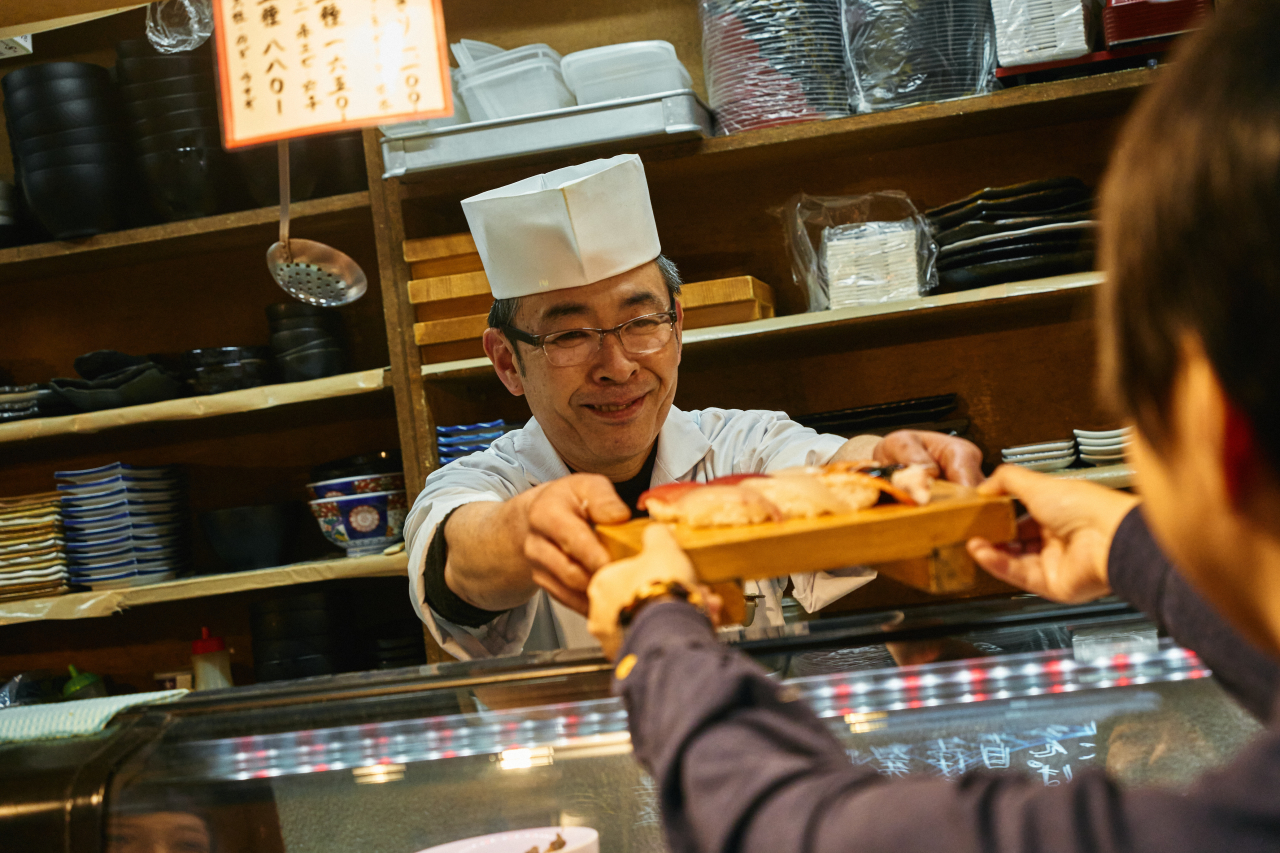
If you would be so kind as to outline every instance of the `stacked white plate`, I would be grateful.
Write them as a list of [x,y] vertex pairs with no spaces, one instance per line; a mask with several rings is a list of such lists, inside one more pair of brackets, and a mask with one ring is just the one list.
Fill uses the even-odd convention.
[[860,305],[901,301],[918,296],[921,282],[918,255],[918,227],[913,219],[892,222],[870,222],[828,227],[822,233],[822,263],[828,285],[830,308],[834,309]]
[[185,509],[182,484],[174,471],[168,468],[136,468],[119,462],[97,468],[55,473],[62,498],[62,514],[71,582],[97,589],[138,586],[172,579],[185,565]]
[[1020,465],[1031,470],[1044,472],[1060,470],[1068,467],[1076,461],[1076,442],[1072,439],[1063,439],[1007,448],[1001,452],[1004,463]]
[[1073,430],[1080,457],[1083,461],[1096,465],[1111,465],[1123,463],[1132,437],[1132,428],[1128,427],[1119,429],[1106,431]]

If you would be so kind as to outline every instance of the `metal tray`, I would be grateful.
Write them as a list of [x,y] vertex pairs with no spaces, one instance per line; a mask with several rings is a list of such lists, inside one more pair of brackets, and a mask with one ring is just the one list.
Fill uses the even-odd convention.
[[525,116],[457,125],[403,135],[407,128],[387,128],[382,143],[385,179],[457,165],[492,161],[537,152],[556,151],[605,142],[626,140],[637,147],[684,139],[713,136],[713,120],[710,110],[690,88],[635,98],[574,107]]

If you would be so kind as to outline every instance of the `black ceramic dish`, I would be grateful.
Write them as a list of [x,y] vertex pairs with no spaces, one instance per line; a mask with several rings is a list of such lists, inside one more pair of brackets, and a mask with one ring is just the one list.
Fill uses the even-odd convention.
[[291,528],[286,504],[247,506],[204,512],[199,515],[200,527],[218,559],[222,569],[226,571],[241,571],[279,566],[285,562]]
[[119,108],[113,100],[108,98],[83,98],[58,103],[32,111],[16,121],[9,121],[10,132],[24,139],[80,128],[97,126],[112,123],[119,117]]
[[340,629],[348,619],[341,610],[327,607],[308,609],[284,610],[269,612],[251,611],[251,626],[252,634],[255,639],[282,639],[311,636]]
[[136,371],[130,371],[128,380],[115,387],[100,387],[105,384],[101,379],[95,383],[79,380],[57,379],[51,381],[51,387],[70,404],[82,411],[91,411],[137,405],[175,398],[183,392],[183,385],[154,366],[144,367]]
[[1046,225],[1065,224],[1088,221],[1088,217],[1077,213],[1008,218],[982,219],[974,219],[935,235],[935,240],[941,249],[952,244],[989,235],[1023,230]]
[[1087,271],[1093,268],[1095,256],[1091,249],[1075,252],[1002,261],[940,272],[937,293],[952,292],[1003,283],[1014,282]]
[[398,449],[356,455],[324,463],[310,469],[311,482],[321,482],[334,479],[371,474],[400,473],[403,469],[402,454]]
[[978,201],[989,201],[1005,199],[1051,190],[1071,188],[1088,192],[1085,184],[1078,178],[1068,176],[1045,179],[997,188],[987,188],[957,200],[926,211],[925,215],[929,217],[940,217],[957,211]]
[[[244,178],[253,201],[260,207],[279,205],[278,149],[275,144],[263,146],[257,146],[232,152],[232,156]],[[318,179],[315,159],[311,142],[305,139],[295,139],[289,143],[290,169],[290,196],[293,201],[303,200],[313,197]]]
[[292,301],[272,304],[266,307],[265,311],[269,324],[274,324],[278,321],[287,319],[310,318],[336,319],[339,315],[336,309],[316,306],[300,302]]
[[127,102],[134,102],[188,94],[215,93],[214,77],[211,72],[188,75],[122,86],[119,89],[121,97]]
[[113,350],[98,350],[78,356],[72,364],[80,378],[92,381],[122,371],[140,367],[153,361],[149,356],[136,356]]
[[78,145],[111,143],[122,144],[124,137],[118,125],[109,124],[92,127],[86,127],[15,141],[17,154],[22,157],[32,154],[56,150]]
[[333,313],[325,316],[284,318],[270,322],[270,327],[273,332],[304,330],[316,330],[325,331],[335,336],[341,325],[339,321],[340,315]]
[[265,360],[246,360],[240,362],[196,367],[184,372],[193,390],[198,396],[225,393],[270,384],[274,373],[273,363]]
[[123,144],[115,142],[79,145],[22,155],[21,162],[24,170],[40,170],[49,168],[98,163],[122,163],[128,160],[129,151]]
[[166,151],[197,148],[221,150],[221,136],[217,127],[210,129],[197,129],[176,131],[145,137],[138,137],[133,140],[135,148],[142,155]]
[[16,120],[36,110],[64,101],[108,97],[113,93],[109,83],[93,77],[56,79],[34,85],[18,88],[11,92],[6,93],[3,104],[6,115],[12,120]]
[[185,368],[231,363],[247,360],[266,360],[270,358],[270,351],[268,347],[250,346],[242,347],[231,346],[223,347],[193,349],[182,353],[180,357],[181,362]]
[[121,84],[128,85],[202,73],[213,73],[212,59],[207,55],[183,55],[150,56],[135,58],[120,58],[116,64],[117,75]]
[[227,160],[221,148],[210,147],[165,150],[139,155],[137,161],[146,179],[153,207],[167,220],[174,221],[212,215],[229,209],[228,193],[232,178]]
[[318,634],[314,636],[277,639],[254,638],[253,650],[255,660],[260,658],[269,661],[278,661],[319,654],[333,654],[339,650],[342,639],[331,634]]
[[128,173],[121,165],[113,163],[96,163],[37,170],[23,170],[23,188],[35,219],[56,239],[73,239],[116,230],[123,223]]
[[339,374],[343,372],[345,361],[345,354],[343,350],[336,348],[276,356],[276,360],[281,380],[285,382],[306,381]]
[[124,102],[127,111],[133,120],[154,119],[160,116],[193,110],[210,111],[216,111],[217,104],[216,97],[212,92],[198,92]]
[[0,86],[7,95],[11,91],[38,83],[67,78],[95,78],[105,83],[110,83],[110,75],[107,68],[89,63],[69,62],[54,62],[33,64],[13,70],[0,79]]
[[965,252],[957,253],[946,259],[939,258],[937,267],[940,272],[983,264],[1033,257],[1040,255],[1052,255],[1072,252],[1093,246],[1093,240],[1086,235],[1077,235],[1051,240],[1025,240],[1008,243],[1000,246],[981,246]]
[[273,350],[275,357],[300,355],[329,349],[340,348],[340,345],[330,337],[326,337],[298,345],[288,350]]
[[277,353],[283,354],[310,344],[321,343],[330,347],[339,345],[330,329],[300,329],[275,331],[271,336],[270,341],[272,350]]
[[220,126],[217,111],[212,108],[202,108],[163,113],[152,118],[139,119],[130,123],[130,127],[134,136],[145,137],[176,131],[206,129],[217,131]]
[[362,134],[358,132],[331,135],[318,139],[319,155],[319,177],[313,197],[319,197],[363,191],[368,186]]
[[990,200],[979,200],[947,214],[929,217],[935,231],[943,231],[975,218],[997,216],[1010,217],[1057,212],[1063,212],[1064,207],[1089,209],[1094,204],[1087,190],[1073,187],[1064,187],[1036,192],[1004,199]]

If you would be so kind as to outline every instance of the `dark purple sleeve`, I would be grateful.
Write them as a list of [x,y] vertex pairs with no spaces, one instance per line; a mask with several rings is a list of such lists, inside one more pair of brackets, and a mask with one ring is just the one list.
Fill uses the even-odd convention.
[[914,851],[988,851],[995,853],[1110,853],[1115,850],[1172,853],[1209,850],[1256,851],[1280,849],[1280,734],[1273,731],[1250,747],[1245,758],[1184,796],[1158,791],[1121,791],[1097,771],[1077,775],[1073,783],[1051,789],[1018,774],[970,773],[957,782],[913,777],[891,780],[849,762],[840,743],[802,702],[795,701],[746,657],[717,643],[704,616],[682,601],[648,606],[636,619],[621,655],[635,655],[634,666],[616,684],[628,710],[635,755],[655,779],[669,847],[675,853],[910,853]]
[[1240,636],[1173,566],[1154,540],[1139,507],[1130,511],[1117,530],[1108,558],[1108,570],[1113,591],[1161,625],[1179,644],[1196,652],[1213,671],[1217,680],[1256,718],[1266,721],[1273,710],[1271,705],[1280,682],[1280,664]]

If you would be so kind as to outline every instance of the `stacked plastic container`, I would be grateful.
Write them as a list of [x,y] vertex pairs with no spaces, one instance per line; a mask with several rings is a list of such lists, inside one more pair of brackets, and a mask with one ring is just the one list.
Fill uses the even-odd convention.
[[580,105],[605,102],[688,89],[693,84],[690,75],[678,58],[674,48],[668,41],[652,40],[602,46],[572,53],[562,57],[561,68],[564,80]]
[[136,468],[119,462],[97,468],[55,473],[62,498],[62,513],[71,582],[97,589],[130,587],[172,579],[185,565],[185,511],[184,490],[174,470],[166,468]]
[[574,96],[566,85],[560,67],[561,55],[544,44],[533,44],[507,51],[481,42],[464,40],[452,48],[460,66],[455,75],[456,90],[472,122],[508,118],[570,107],[576,104]]
[[841,28],[840,0],[701,0],[704,64],[709,101],[725,133],[848,115],[848,87]]

